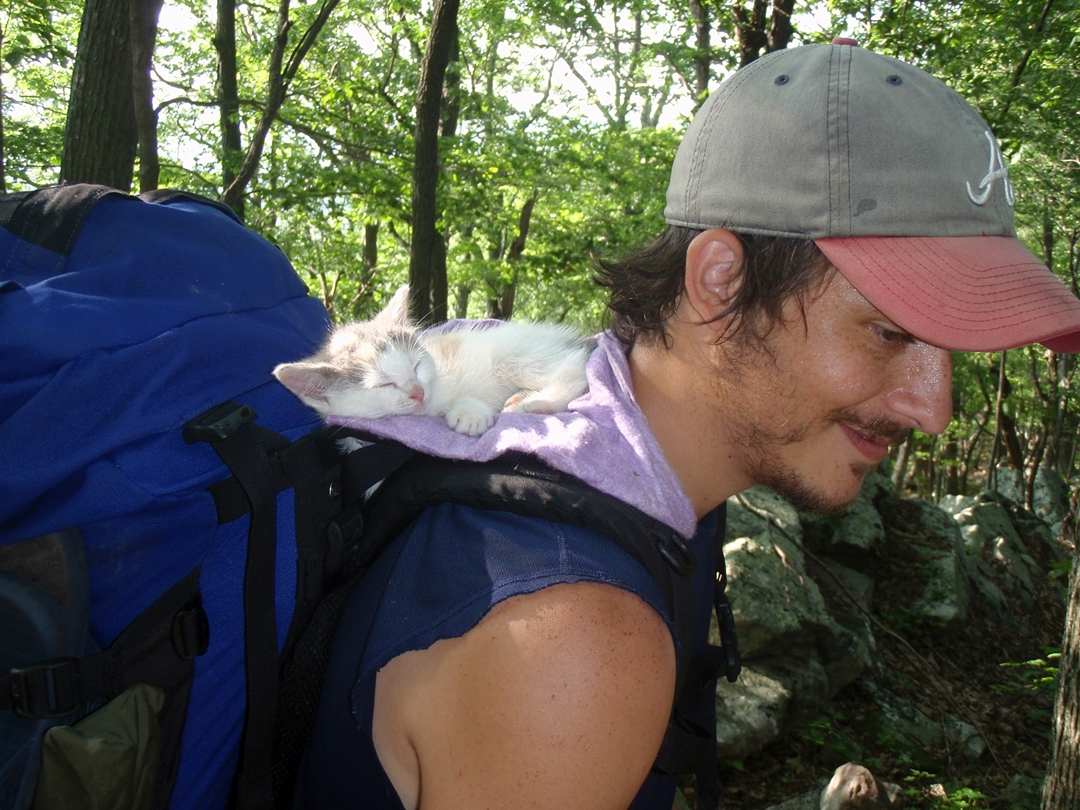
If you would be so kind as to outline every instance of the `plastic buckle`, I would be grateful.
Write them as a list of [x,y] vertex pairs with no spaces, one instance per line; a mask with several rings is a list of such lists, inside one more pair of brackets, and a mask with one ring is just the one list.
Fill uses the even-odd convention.
[[21,716],[29,718],[60,718],[74,713],[83,702],[81,695],[81,676],[78,658],[66,657],[48,660],[31,666],[12,668],[9,674],[9,690],[14,711]]
[[209,647],[209,635],[210,631],[208,618],[201,604],[196,603],[190,607],[181,610],[174,615],[170,634],[172,646],[179,657],[183,660],[188,660],[203,655]]
[[679,535],[672,533],[667,537],[656,540],[656,548],[665,561],[681,576],[689,576],[696,570],[697,562],[695,555],[684,540]]
[[741,657],[738,645],[735,620],[730,606],[725,600],[717,615],[720,631],[722,648],[725,661],[725,675],[728,682],[735,683],[741,671]]
[[258,415],[251,406],[230,402],[226,402],[205,412],[185,425],[182,435],[186,443],[191,444],[201,441],[213,443],[228,438],[241,427],[257,419]]

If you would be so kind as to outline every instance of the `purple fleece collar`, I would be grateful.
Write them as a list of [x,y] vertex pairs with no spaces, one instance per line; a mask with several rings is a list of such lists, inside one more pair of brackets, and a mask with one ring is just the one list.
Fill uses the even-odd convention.
[[551,415],[507,413],[497,414],[494,426],[477,438],[453,432],[442,417],[396,416],[373,419],[327,417],[327,421],[362,430],[400,442],[416,450],[442,457],[484,462],[512,450],[533,454],[560,471],[576,476],[600,490],[633,505],[687,537],[693,536],[697,520],[689,501],[635,401],[624,346],[606,331],[598,337],[598,345],[586,364],[590,391],[570,404],[568,412]]

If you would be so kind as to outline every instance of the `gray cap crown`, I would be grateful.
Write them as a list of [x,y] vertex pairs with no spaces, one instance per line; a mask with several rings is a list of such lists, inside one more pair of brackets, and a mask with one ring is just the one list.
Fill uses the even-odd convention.
[[850,45],[811,45],[769,54],[735,73],[702,105],[679,147],[672,171],[665,212],[668,223],[699,229],[722,226],[740,232],[820,238],[859,236],[1014,236],[1013,194],[996,140],[981,117],[960,95],[929,74],[905,63]]

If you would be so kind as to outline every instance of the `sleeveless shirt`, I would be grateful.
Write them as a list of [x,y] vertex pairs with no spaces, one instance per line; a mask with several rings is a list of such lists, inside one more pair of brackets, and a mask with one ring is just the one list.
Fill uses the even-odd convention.
[[[352,593],[342,614],[331,650],[314,732],[298,776],[294,807],[309,810],[356,807],[368,810],[402,810],[401,802],[379,762],[371,736],[376,673],[393,658],[407,651],[425,649],[438,640],[461,636],[477,624],[493,606],[506,599],[563,583],[591,582],[609,584],[635,593],[662,616],[678,646],[672,622],[655,583],[640,564],[613,542],[587,529],[503,512],[484,511],[446,503],[425,511],[376,561]],[[695,600],[695,652],[707,644],[715,572],[712,564],[716,514],[704,517],[689,544],[700,563],[693,577]],[[676,778],[650,772],[631,806],[632,810],[671,810],[676,784]],[[362,621],[374,611],[374,622]]]

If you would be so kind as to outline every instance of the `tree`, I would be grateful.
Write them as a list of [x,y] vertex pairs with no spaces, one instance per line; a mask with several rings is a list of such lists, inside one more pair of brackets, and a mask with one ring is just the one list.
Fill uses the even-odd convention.
[[694,71],[694,87],[696,104],[700,105],[705,99],[708,93],[711,70],[711,23],[707,4],[701,0],[690,0],[689,5],[690,11],[694,20],[695,40]]
[[[1058,684],[1053,723],[1051,755],[1042,795],[1041,810],[1080,810],[1080,557],[1074,556],[1070,580],[1067,613],[1059,665]],[[1074,528],[1074,539],[1079,534]]]
[[86,0],[80,30],[65,131],[61,173],[61,181],[100,183],[125,191],[130,190],[138,143],[138,135],[134,103],[131,19],[132,0]]
[[158,155],[157,114],[154,108],[153,85],[151,71],[159,15],[164,0],[135,0],[131,5],[131,27],[133,70],[132,87],[137,136],[139,167],[139,192],[157,189],[160,171]]
[[732,3],[731,11],[735,24],[735,31],[739,45],[739,67],[744,67],[758,58],[763,50],[767,53],[777,50],[785,49],[791,41],[793,30],[791,17],[795,0],[773,0],[771,15],[767,16],[768,0],[753,0],[751,10],[747,9],[744,0],[736,0]]
[[[217,70],[217,89],[219,104],[219,123],[221,135],[221,163],[222,187],[227,190],[235,181],[242,157],[242,134],[240,124],[240,105],[238,93],[238,74],[235,20],[236,0],[218,0],[216,26],[213,44],[218,55]],[[233,205],[235,211],[243,217],[243,198],[239,197]]]
[[415,159],[413,173],[411,258],[409,268],[409,311],[415,322],[439,323],[446,320],[447,307],[446,250],[442,235],[438,231],[437,189],[439,172],[439,126],[444,80],[457,30],[458,0],[436,0],[426,52],[424,56],[416,107]]
[[270,129],[276,118],[302,62],[318,37],[339,0],[325,0],[318,9],[314,19],[301,36],[291,54],[285,59],[292,23],[290,19],[290,0],[280,0],[277,17],[277,27],[269,62],[266,97],[259,123],[255,129],[243,160],[235,176],[221,194],[221,200],[236,210],[247,187],[257,171]]

